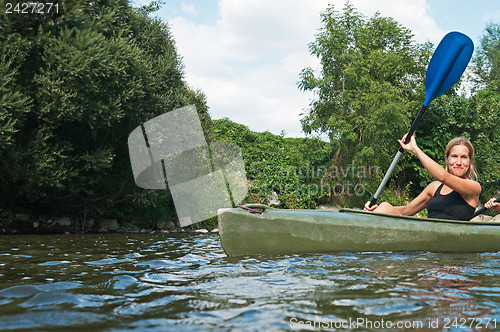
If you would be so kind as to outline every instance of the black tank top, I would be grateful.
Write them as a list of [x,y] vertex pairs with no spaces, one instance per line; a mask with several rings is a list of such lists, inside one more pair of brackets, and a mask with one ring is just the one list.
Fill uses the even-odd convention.
[[470,220],[476,209],[469,204],[468,204],[456,190],[446,195],[442,195],[440,192],[444,184],[441,184],[436,191],[434,195],[427,204],[428,216],[430,218],[446,219],[455,220]]

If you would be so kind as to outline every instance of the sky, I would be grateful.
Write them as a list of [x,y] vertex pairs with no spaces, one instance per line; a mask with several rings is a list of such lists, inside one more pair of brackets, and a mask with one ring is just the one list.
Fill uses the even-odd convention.
[[[185,80],[191,88],[202,91],[206,95],[210,115],[215,119],[226,118],[249,127],[253,131],[259,132],[268,131],[288,137],[305,137],[300,122],[314,97],[313,93],[298,90],[299,73],[308,66],[319,71],[319,60],[308,52],[308,44],[315,40],[315,35],[321,27],[320,14],[332,3],[338,11],[344,7],[345,0],[164,0],[162,8],[153,14],[168,23],[185,67]],[[383,17],[391,17],[412,31],[415,41],[419,43],[429,41],[436,45],[449,31],[461,31],[472,39],[476,48],[488,22],[500,23],[500,1],[493,0],[350,0],[351,4],[363,15],[370,18],[378,11]],[[135,5],[146,4],[149,0],[134,0]]]

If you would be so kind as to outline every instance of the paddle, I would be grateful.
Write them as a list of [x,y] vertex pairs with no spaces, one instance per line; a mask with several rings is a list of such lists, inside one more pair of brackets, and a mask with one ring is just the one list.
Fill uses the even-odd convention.
[[[425,87],[426,91],[425,100],[421,108],[413,122],[404,143],[409,143],[410,139],[420,122],[431,101],[450,89],[460,78],[468,64],[473,52],[474,48],[472,40],[467,36],[459,32],[449,32],[441,41],[435,51],[429,63],[426,73]],[[370,207],[375,204],[388,181],[404,150],[401,146],[370,203]]]
[[[480,208],[479,210],[475,211],[475,212],[471,218],[471,219],[485,212],[488,209],[485,207]],[[493,202],[500,202],[500,197],[498,198]]]

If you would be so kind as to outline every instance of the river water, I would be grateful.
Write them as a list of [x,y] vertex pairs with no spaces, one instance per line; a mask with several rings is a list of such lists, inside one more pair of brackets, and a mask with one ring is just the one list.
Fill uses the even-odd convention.
[[246,257],[230,258],[226,256],[216,234],[108,234],[104,235],[16,235],[0,237],[0,330],[42,330],[157,331],[221,331],[356,330],[465,330],[500,329],[500,253],[461,254],[409,253],[347,253]]

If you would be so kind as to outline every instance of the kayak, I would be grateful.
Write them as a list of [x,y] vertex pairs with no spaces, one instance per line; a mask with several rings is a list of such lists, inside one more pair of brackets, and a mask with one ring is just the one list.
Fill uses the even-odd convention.
[[261,204],[249,204],[239,208],[223,208],[218,210],[218,226],[220,239],[224,250],[228,256],[253,255],[258,254],[273,255],[310,253],[355,252],[414,251],[447,252],[495,252],[500,250],[500,222],[484,222],[462,221],[391,215],[352,209],[342,209],[338,212],[327,210],[299,210],[277,209]]

